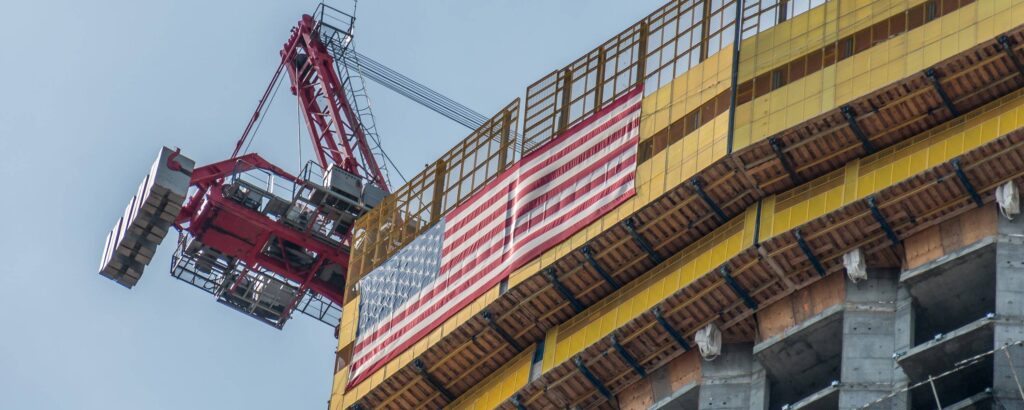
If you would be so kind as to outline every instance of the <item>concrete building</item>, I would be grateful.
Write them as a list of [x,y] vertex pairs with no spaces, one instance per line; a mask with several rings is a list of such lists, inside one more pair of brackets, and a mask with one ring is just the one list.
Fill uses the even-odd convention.
[[[841,409],[1024,408],[1024,217],[1008,218],[1018,188],[1024,181],[1024,0],[760,0],[675,0],[528,88],[520,110],[518,100],[496,116],[520,129],[479,130],[357,222],[349,269],[351,282],[356,284],[442,220],[447,211],[539,146],[557,139],[643,87],[636,152],[635,193],[504,276],[374,368],[353,377],[353,359],[362,353],[360,288],[346,290],[330,409],[470,408],[475,409]],[[493,169],[485,179],[466,179],[478,169]],[[483,150],[487,141],[500,141],[500,151]]]
[[[688,352],[618,395],[618,405],[625,409],[837,409],[1024,408],[1021,379],[1024,374],[1021,285],[1024,278],[1024,219],[1012,221],[998,216],[994,206],[987,206],[950,220],[905,240],[907,266],[902,269],[870,269],[867,278],[855,283],[840,275],[832,275],[757,312],[759,331],[756,343],[726,344],[720,357],[703,361],[696,351]],[[686,377],[687,383],[672,385],[672,380]]]

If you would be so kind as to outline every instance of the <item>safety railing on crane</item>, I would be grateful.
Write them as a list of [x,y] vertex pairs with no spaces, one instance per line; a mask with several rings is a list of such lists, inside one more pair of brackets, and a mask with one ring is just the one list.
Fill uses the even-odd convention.
[[[345,91],[345,96],[359,120],[358,125],[370,143],[370,148],[378,163],[383,164],[390,162],[381,148],[380,139],[375,118],[372,111],[372,103],[367,92],[365,81],[358,63],[351,64],[356,53],[352,42],[355,19],[353,15],[322,3],[317,8],[314,14],[316,33],[334,60],[335,69]],[[390,180],[388,173],[389,167],[381,167],[385,177]]]
[[[340,320],[341,308],[326,297],[289,278],[260,265],[239,260],[201,242],[182,230],[171,263],[172,276],[215,296],[219,302],[280,329],[295,310],[333,326]],[[344,198],[321,185],[322,171],[314,164],[305,166],[300,178],[277,174],[242,160],[236,160],[231,173],[226,176],[222,191],[224,197],[240,204],[245,208],[258,213],[325,244],[328,248],[341,249],[348,247],[351,222],[363,211],[358,209],[346,213]],[[299,248],[278,245],[265,247],[261,252],[286,260],[293,265],[309,264],[315,256]]]
[[180,233],[176,250],[172,253],[170,273],[173,277],[214,296],[218,302],[274,327],[281,328],[289,318],[287,308],[293,304],[295,310],[330,326],[336,326],[341,316],[341,308],[322,295],[306,290],[282,276],[263,268],[250,269],[210,248],[184,233]]

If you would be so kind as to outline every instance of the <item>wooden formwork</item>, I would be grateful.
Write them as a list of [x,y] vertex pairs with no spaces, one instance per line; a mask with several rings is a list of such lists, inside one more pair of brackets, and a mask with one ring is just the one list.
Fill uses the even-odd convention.
[[[906,238],[978,207],[969,193],[959,181],[954,166],[948,161],[878,192],[879,207],[900,238]],[[842,254],[857,248],[864,250],[869,261],[880,267],[899,267],[899,246],[891,243],[863,201],[858,201],[805,224],[806,238],[829,274],[843,275]],[[768,254],[762,258],[753,246],[727,262],[732,275],[762,307],[788,296],[792,290],[785,282],[792,282],[797,289],[820,280],[791,235],[781,235],[762,243]],[[679,329],[684,329],[692,344],[692,334],[705,323],[715,323],[723,329],[727,339],[748,340],[754,311],[739,301],[722,279],[713,275],[706,275],[658,305],[667,320]],[[979,192],[990,203],[994,189],[1006,181],[1024,182],[1024,129],[1018,129],[960,157],[962,170]],[[575,364],[566,362],[530,383],[518,393],[522,404],[530,408],[558,408],[578,406],[582,408],[603,408],[612,406],[577,369]],[[684,351],[658,325],[653,314],[643,314],[615,331],[619,342],[647,369],[656,369]],[[613,350],[607,337],[578,353],[592,373],[611,391],[619,392],[640,378]],[[511,402],[506,402],[501,408],[515,409]],[[773,269],[772,264],[780,265],[781,270]]]
[[[840,110],[836,108],[779,134],[784,156],[799,175],[794,179],[766,139],[725,157],[697,174],[707,195],[729,216],[736,216],[767,195],[782,192],[833,171],[867,152]],[[905,79],[848,103],[859,115],[856,120],[873,146],[881,150],[955,118],[924,74]],[[418,356],[429,374],[455,397],[461,395],[520,353],[479,316],[473,317]],[[902,238],[973,206],[947,164],[917,175],[878,194],[879,207]],[[968,112],[1024,85],[1024,80],[994,39],[935,65],[947,93],[959,112]],[[742,252],[727,263],[734,276],[763,307],[819,278],[791,235],[780,235]],[[663,257],[674,254],[725,224],[688,183],[669,191],[633,215],[639,231]],[[662,303],[668,321],[677,328],[694,331],[704,324],[714,322],[723,328],[727,340],[753,340],[756,329],[751,310],[713,272],[693,282]],[[861,247],[876,264],[899,267],[901,254],[893,249],[865,205],[859,201],[804,225],[805,237],[830,273],[841,269],[841,251]],[[547,331],[577,314],[542,275],[534,275],[508,290],[488,307],[497,326],[510,334],[520,348],[543,339]],[[566,405],[599,406],[605,401],[569,360],[530,383],[519,393],[529,408],[562,407]],[[357,402],[365,408],[442,408],[448,401],[409,364],[391,375]],[[615,226],[589,241],[597,259],[619,283],[628,283],[656,266],[622,226]],[[964,157],[964,169],[984,192],[1020,172],[1019,134],[1009,135]],[[681,352],[655,325],[651,314],[645,314],[617,331],[620,341],[648,368],[656,368]],[[562,284],[588,307],[615,291],[589,266],[580,252],[573,252],[552,264]],[[604,339],[581,353],[589,368],[614,392],[638,379]],[[1007,32],[1014,44],[1024,44],[1024,27]],[[1020,45],[1013,51],[1020,57]]]

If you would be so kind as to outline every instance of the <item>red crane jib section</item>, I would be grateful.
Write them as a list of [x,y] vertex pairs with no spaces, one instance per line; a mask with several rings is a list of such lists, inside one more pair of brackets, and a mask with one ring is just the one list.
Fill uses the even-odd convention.
[[[338,30],[330,26],[323,27],[311,15],[304,15],[292,32],[280,53],[281,61],[253,116],[238,142],[230,159],[195,169],[189,179],[194,194],[188,198],[175,222],[175,226],[190,233],[202,248],[192,255],[212,255],[219,259],[225,256],[231,269],[241,267],[244,271],[277,274],[295,284],[298,295],[274,322],[280,327],[307,292],[314,292],[342,307],[349,256],[350,229],[355,217],[367,208],[366,204],[344,205],[343,197],[334,197],[331,188],[298,178],[254,154],[238,155],[258,125],[260,117],[283,71],[287,71],[314,148],[315,157],[325,174],[336,167],[387,192],[388,184],[368,141],[359,113],[348,97],[344,71],[339,73],[335,58],[345,51],[345,44],[330,43],[330,50],[321,39],[319,30]],[[251,171],[264,172],[315,192],[315,196],[298,198],[294,192],[290,202],[274,199],[269,191],[238,179],[239,175]],[[362,193],[349,193],[348,198],[354,194],[362,200]]]
[[[346,245],[332,246],[314,238],[310,233],[297,230],[245,206],[240,202],[225,197],[225,178],[231,175],[255,169],[261,169],[301,185],[302,180],[273,165],[254,152],[239,157],[196,168],[191,177],[191,185],[199,190],[188,201],[177,218],[176,225],[187,230],[200,242],[226,255],[236,258],[251,267],[261,267],[279,274],[301,285],[303,289],[317,292],[341,306],[343,301],[344,285],[326,283],[315,275],[325,263],[334,263],[347,271],[349,253]],[[272,245],[276,245],[276,249],[284,249],[288,246],[298,246],[317,255],[313,263],[306,267],[291,266],[285,258],[271,256],[265,251]]]
[[[349,173],[363,177],[385,190],[389,187],[371,149],[357,113],[346,96],[345,89],[335,68],[334,58],[316,33],[316,22],[311,15],[304,15],[281,51],[282,63],[287,69],[291,82],[291,90],[297,97],[319,163],[325,169],[329,169],[332,164],[336,164]],[[358,151],[359,159],[354,156]]]

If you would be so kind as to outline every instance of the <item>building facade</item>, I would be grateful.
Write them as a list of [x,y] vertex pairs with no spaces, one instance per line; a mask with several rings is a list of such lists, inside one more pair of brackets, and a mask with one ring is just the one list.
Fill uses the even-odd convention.
[[1024,408],[1024,326],[1024,218],[1009,219],[996,197],[997,188],[1024,183],[1024,0],[674,0],[568,65],[551,72],[448,153],[357,223],[350,273],[356,284],[438,223],[449,212],[540,147],[604,112],[638,87],[643,88],[635,162],[635,194],[517,268],[358,380],[350,379],[353,354],[358,351],[361,297],[358,285],[347,290],[330,409],[493,408],[763,409],[900,408]]

